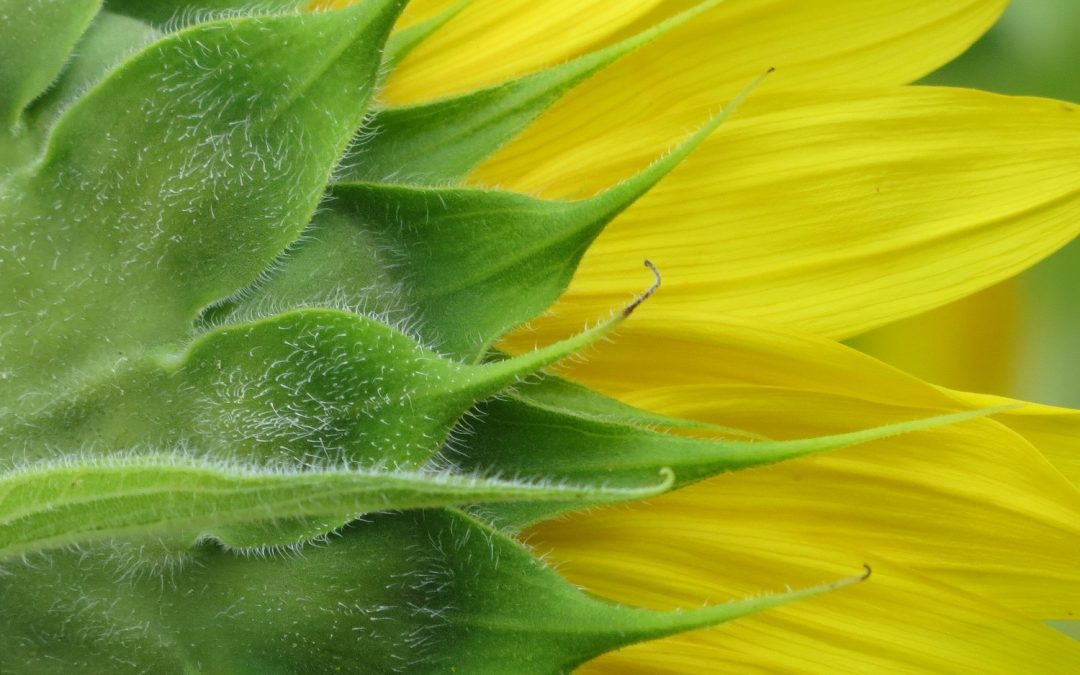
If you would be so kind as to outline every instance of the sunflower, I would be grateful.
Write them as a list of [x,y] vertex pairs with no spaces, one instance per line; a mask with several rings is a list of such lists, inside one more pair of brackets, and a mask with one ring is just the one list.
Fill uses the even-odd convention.
[[[1080,461],[1075,449],[1080,413],[930,385],[836,342],[965,297],[1019,272],[1069,242],[1080,227],[1080,121],[1069,103],[906,85],[962,52],[999,17],[1004,1],[708,0],[430,0],[309,3],[274,1],[252,18],[233,0],[40,3],[6,42],[4,117],[0,266],[16,281],[2,295],[0,427],[9,448],[4,466],[0,554],[31,556],[1,583],[4,670],[112,672],[554,672],[587,663],[584,672],[1076,672],[1080,647],[1046,622],[1072,619],[1080,604]],[[663,279],[635,299],[643,258]],[[583,333],[580,328],[620,306],[627,308]]]
[[[1006,259],[1030,244],[1029,263],[1069,241],[1077,232],[1079,127],[1071,104],[994,96],[969,90],[900,86],[956,56],[994,21],[1006,3],[728,2],[609,68],[571,93],[526,132],[470,176],[472,180],[550,196],[580,196],[633,173],[759,71],[778,69],[729,122],[662,183],[612,223],[591,247],[553,316],[511,341],[523,347],[561,335],[618,298],[643,254],[665,270],[665,289],[609,343],[563,373],[635,405],[782,438],[817,436],[883,424],[910,416],[1004,402],[934,387],[822,338],[843,339],[954,300],[1019,271]],[[662,608],[695,606],[816,581],[866,560],[875,569],[874,583],[770,611],[727,626],[630,648],[593,663],[596,672],[1067,672],[1080,663],[1080,648],[1039,622],[1073,618],[1080,601],[1075,555],[1080,531],[1075,412],[1030,405],[1004,415],[716,478],[643,504],[568,517],[532,531],[531,543],[549,553],[571,580],[610,598]],[[502,4],[499,24],[480,22],[486,8],[469,9],[401,66],[386,90],[389,100],[408,101],[457,92],[571,57],[582,50],[565,31],[589,30],[577,17],[619,13],[600,38],[590,29],[587,49],[672,12],[676,3],[618,3]],[[526,45],[499,43],[507,33],[528,36]],[[482,61],[519,70],[489,72]]]

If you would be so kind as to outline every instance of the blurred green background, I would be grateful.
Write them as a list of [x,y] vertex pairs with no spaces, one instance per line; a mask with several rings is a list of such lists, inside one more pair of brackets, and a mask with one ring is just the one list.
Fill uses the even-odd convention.
[[[953,388],[999,394],[1046,403],[1080,408],[1080,239],[1021,276],[939,310],[880,329],[851,341],[852,345],[924,379]],[[972,87],[1006,94],[1040,96],[1080,102],[1080,0],[1014,0],[1000,22],[964,55],[925,79],[924,84]]]

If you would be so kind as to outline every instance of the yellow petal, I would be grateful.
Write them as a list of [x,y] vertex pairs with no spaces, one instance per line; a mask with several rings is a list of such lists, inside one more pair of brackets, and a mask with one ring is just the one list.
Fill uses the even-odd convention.
[[1037,622],[906,569],[882,557],[865,554],[852,544],[837,548],[804,536],[770,528],[768,499],[762,499],[762,517],[748,522],[726,511],[721,486],[701,485],[641,507],[605,510],[545,526],[532,534],[533,544],[550,555],[563,574],[592,591],[629,603],[665,608],[698,606],[780,589],[786,584],[798,587],[857,573],[864,561],[873,567],[872,577],[861,584],[704,631],[636,646],[601,658],[582,669],[584,673],[861,673],[1068,673],[1080,667],[1080,645]]
[[[664,310],[657,294],[626,320],[610,341],[587,351],[586,358],[565,363],[561,367],[568,375],[614,395],[623,397],[634,391],[674,386],[701,385],[776,385],[882,402],[903,401],[915,407],[945,409],[956,404],[944,393],[899,370],[838,343],[778,326],[744,319]],[[523,352],[550,337],[544,331],[530,332],[521,331],[505,343],[512,351]]]
[[[750,81],[770,68],[776,68],[766,88],[773,92],[797,89],[805,91],[907,83],[938,67],[960,53],[994,22],[1007,3],[1000,0],[955,2],[896,0],[868,3],[857,0],[760,0],[723,3],[706,15],[618,63],[575,90],[475,175],[478,181],[516,186],[532,160],[558,161],[563,151],[610,136],[613,129],[627,132],[636,141],[618,153],[618,160],[632,157],[641,165],[668,147],[675,138],[702,121],[701,111],[729,100]],[[618,177],[606,164],[597,186]],[[575,185],[572,179],[551,186],[565,191]],[[610,159],[610,146],[601,156]],[[625,142],[613,139],[612,147]]]
[[[711,97],[731,95],[751,77],[770,67],[783,68],[786,87],[814,88],[842,83],[903,83],[919,77],[956,56],[992,24],[1006,4],[1005,0],[881,0],[872,4],[859,0],[745,0],[720,3],[706,15],[611,70],[574,97],[567,119],[585,123],[601,133],[610,122],[603,113],[627,114],[623,104],[628,96],[659,111],[688,94],[696,93]],[[415,101],[489,85],[603,46],[699,3],[694,1],[622,0],[475,0],[465,12],[419,48],[390,80],[385,95],[390,102]],[[446,2],[425,2],[414,11],[424,11],[427,5],[446,6]],[[599,113],[604,120],[587,121]]]
[[[1076,486],[1080,487],[1080,411],[1045,405],[1026,403],[1024,407],[1001,414],[997,419],[1034,443],[1059,471]],[[1006,404],[1014,402],[1007,398],[941,389],[966,406],[973,408]]]
[[[801,536],[838,548],[883,556],[1038,619],[1067,618],[1080,609],[1080,570],[1074,560],[1080,546],[1080,493],[1029,442],[998,421],[983,419],[712,479],[706,492],[691,492],[724,523],[772,533],[779,539]],[[572,377],[619,394],[626,401],[668,413],[696,418],[782,438],[822,435],[922,417],[962,407],[945,393],[848,348],[827,341],[738,321],[699,322],[649,311],[633,319],[613,343],[592,351],[587,362],[570,366]],[[636,383],[635,392],[626,392],[627,381]]]
[[[1080,229],[1080,114],[1073,105],[1047,100],[1005,97],[966,90],[900,87],[873,91],[752,97],[745,107],[681,167],[610,225],[589,251],[557,312],[573,326],[623,301],[641,277],[641,260],[648,257],[663,271],[666,285],[655,301],[666,307],[765,319],[833,337],[845,337],[955,300],[1021,271],[1072,239]],[[514,160],[529,167],[524,189],[594,187],[612,159],[626,176],[639,161],[636,150],[653,129],[644,127],[581,143],[555,160],[526,155]]]
[[[718,479],[709,500],[727,518],[782,534],[806,536],[839,548],[849,547],[888,558],[1039,619],[1068,618],[1080,608],[1080,572],[1074,558],[1080,547],[1080,495],[1031,444],[998,422],[983,420],[915,434]],[[630,399],[663,411],[787,437],[804,437],[926,416],[927,411],[781,387],[712,387],[704,386],[645,393]]]

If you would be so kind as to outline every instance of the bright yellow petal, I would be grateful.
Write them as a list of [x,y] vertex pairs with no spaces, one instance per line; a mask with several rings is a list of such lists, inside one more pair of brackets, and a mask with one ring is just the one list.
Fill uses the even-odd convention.
[[[786,87],[814,88],[839,84],[901,83],[913,80],[958,55],[994,22],[1006,4],[1005,0],[880,0],[871,4],[860,0],[740,0],[721,3],[706,15],[611,70],[574,96],[564,121],[583,122],[601,134],[611,122],[603,113],[616,113],[624,119],[626,98],[661,111],[689,93],[713,102],[738,90],[748,79],[772,66],[784,69],[778,80]],[[415,101],[489,85],[600,47],[700,3],[693,0],[660,1],[656,0],[475,0],[465,12],[418,49],[389,82],[385,97],[392,102]],[[415,13],[449,5],[445,1],[420,3]]]
[[[560,162],[564,151],[605,138],[613,138],[600,156],[610,160],[613,147],[624,146],[625,139],[611,137],[613,129],[636,140],[618,151],[615,159],[634,158],[637,167],[655,157],[688,129],[701,123],[702,112],[727,101],[756,77],[775,67],[765,90],[775,92],[797,89],[805,91],[907,83],[936,68],[961,52],[994,22],[1006,4],[1002,0],[953,2],[897,0],[869,3],[858,0],[758,0],[726,3],[599,74],[574,91],[476,174],[477,181],[517,186],[533,161]],[[587,185],[600,186],[620,178],[606,160]],[[552,189],[573,192],[575,179],[554,182]]]
[[[752,97],[746,108],[641,201],[612,223],[589,251],[557,312],[572,327],[620,303],[642,281],[641,260],[648,257],[663,271],[666,285],[655,301],[666,307],[765,319],[833,337],[845,337],[955,300],[1023,270],[1072,239],[1080,229],[1080,115],[1075,106],[1048,100],[1004,97],[967,90],[900,87],[873,91]],[[644,127],[578,146],[554,161],[528,156],[514,160],[530,167],[524,187],[532,191],[553,186],[594,188],[608,157],[622,163],[621,174],[632,173],[640,138],[652,132]]]
[[[884,556],[1038,619],[1067,618],[1080,609],[1080,571],[1074,555],[1080,548],[1080,493],[1030,443],[1000,422],[983,419],[713,479],[703,505],[723,515],[723,522],[773,532],[778,539],[802,535],[831,546]],[[624,400],[664,412],[692,417],[782,438],[815,436],[922,417],[961,407],[945,393],[842,345],[738,321],[703,323],[648,311],[634,318],[613,343],[592,351],[587,362],[570,366],[572,377],[621,395]]]
[[[1023,407],[1000,415],[997,419],[1034,443],[1059,471],[1075,485],[1080,487],[1080,411],[1051,406],[1028,403]],[[1006,398],[942,389],[965,406],[974,408],[1007,404],[1014,401]]]
[[[712,629],[641,645],[602,657],[582,670],[586,673],[823,673],[970,673],[1012,675],[1016,673],[1070,673],[1080,667],[1080,645],[1039,623],[908,570],[881,557],[866,554],[853,545],[837,548],[806,536],[769,527],[784,514],[770,512],[768,499],[761,499],[762,516],[748,521],[725,510],[724,484],[706,484],[633,508],[609,509],[547,525],[531,535],[540,550],[549,552],[562,573],[590,590],[630,603],[665,608],[692,607],[785,588],[808,585],[857,573],[864,561],[873,567],[873,576],[861,584]],[[861,514],[852,512],[845,519],[857,520]]]

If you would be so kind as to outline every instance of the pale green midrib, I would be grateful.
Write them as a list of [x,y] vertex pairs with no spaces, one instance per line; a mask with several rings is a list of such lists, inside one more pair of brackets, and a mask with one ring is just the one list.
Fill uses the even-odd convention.
[[[503,631],[594,637],[622,634],[627,636],[627,642],[659,637],[712,626],[791,602],[812,597],[859,582],[862,577],[850,577],[834,582],[787,593],[780,593],[690,610],[658,611],[613,604],[603,627],[559,624],[547,625],[537,623],[534,617],[516,618],[486,614],[455,614],[451,622],[477,628],[485,628]],[[617,613],[627,618],[619,622],[613,615]],[[649,619],[642,623],[641,618]]]
[[[598,598],[593,600],[594,606],[605,614],[603,628],[587,613],[582,617],[589,621],[589,625],[574,624],[569,631],[566,622],[558,624],[538,624],[534,617],[523,618],[459,612],[450,617],[450,624],[461,624],[470,628],[507,628],[521,632],[541,632],[551,635],[577,635],[588,637],[618,633],[626,636],[628,643],[711,626],[758,611],[839,589],[865,580],[868,575],[862,574],[799,590],[745,599],[695,610],[666,612],[630,607]],[[454,508],[448,510],[496,540],[508,538],[489,523]],[[543,579],[535,575],[522,575],[518,580],[521,584],[546,591]],[[648,621],[643,625],[642,618]]]
[[[194,537],[189,543],[202,536],[215,536],[215,529],[248,524],[271,523],[294,518],[310,518],[333,519],[337,524],[313,528],[320,532],[328,532],[366,514],[378,511],[445,507],[449,504],[505,502],[513,503],[520,500],[530,503],[542,501],[561,501],[556,499],[540,500],[520,495],[501,496],[463,494],[459,498],[449,499],[415,500],[408,503],[351,505],[347,508],[292,508],[302,500],[276,501],[271,505],[280,512],[269,514],[266,507],[228,508],[203,515],[196,515],[141,519],[133,523],[105,528],[87,528],[50,535],[0,546],[0,560],[64,546],[137,534],[170,533],[183,537]],[[602,502],[640,499],[655,495],[654,491],[627,491],[616,498]],[[561,500],[578,502],[585,498],[580,495],[561,495]],[[290,508],[285,514],[279,511],[284,508]],[[319,535],[313,534],[304,541]]]
[[[560,407],[517,391],[509,394],[509,398],[531,407],[555,414],[569,416],[580,420],[627,427],[655,432],[659,430],[681,430],[707,432],[739,436],[761,442],[769,442],[773,440],[747,431],[696,420],[668,417],[669,423],[659,417],[643,416],[640,420],[632,418],[632,413],[627,412],[627,417],[620,417],[615,413],[606,414],[587,411],[579,411],[572,408]],[[700,439],[721,442],[737,442],[730,439]]]
[[[626,488],[581,484],[560,485],[472,478],[468,476],[453,477],[418,472],[376,473],[357,471],[265,472],[222,469],[176,463],[153,464],[135,462],[129,467],[96,467],[92,464],[85,469],[64,467],[51,477],[48,468],[24,472],[0,480],[0,528],[19,520],[59,509],[166,494],[217,496],[244,500],[253,494],[290,492],[319,486],[330,489],[330,493],[306,494],[274,499],[273,506],[314,502],[310,507],[320,514],[324,508],[336,508],[331,504],[322,507],[322,500],[341,500],[361,498],[370,493],[383,496],[405,492],[416,493],[420,498],[461,492],[463,500],[491,501],[512,500],[529,497],[537,501],[558,501],[586,496],[616,499],[650,493],[664,484],[655,484],[640,488]],[[44,504],[3,512],[2,505],[14,491],[32,486],[36,475],[43,475],[54,480],[78,480],[79,472],[92,471],[96,468],[115,473],[144,471],[158,476],[165,474],[169,484],[127,488],[110,493],[46,499]],[[202,478],[216,481],[255,482],[247,485],[242,484],[205,486],[190,483],[192,476],[184,474],[201,474]],[[266,511],[267,503],[249,509]],[[23,484],[11,485],[9,481],[19,481]],[[317,515],[298,511],[298,515]]]
[[[54,499],[49,499],[46,505],[26,508],[0,515],[0,527],[20,519],[62,508],[164,494],[174,494],[236,497],[239,501],[254,493],[302,489],[308,483],[316,483],[321,479],[325,482],[331,482],[330,473],[324,472],[312,473],[319,478],[313,481],[303,480],[306,476],[290,476],[282,480],[295,481],[292,485],[271,484],[267,485],[210,486],[199,486],[181,483],[182,477],[175,478],[173,484],[127,489],[111,493]],[[358,485],[335,488],[335,494],[362,494],[379,488]],[[233,480],[270,480],[278,476],[271,474],[257,477],[247,472],[236,476]],[[275,500],[274,505],[289,505],[295,501],[325,498],[325,494],[318,497],[307,495],[291,499]],[[130,470],[159,470],[153,467],[136,466]],[[213,475],[214,480],[230,480],[219,475]],[[181,470],[200,471],[199,467],[189,469],[179,466]],[[365,478],[371,477],[363,474],[356,474]],[[8,494],[18,486],[8,489]]]
[[471,367],[473,386],[482,386],[493,381],[502,383],[502,387],[509,386],[527,376],[582,350],[598,341],[617,327],[625,317],[621,312],[595,326],[569,338],[511,358]]
[[[686,459],[673,455],[650,459],[646,457],[630,461],[619,459],[614,465],[601,453],[582,453],[577,456],[572,470],[566,475],[579,478],[582,473],[608,471],[614,477],[654,470],[660,462],[677,469],[677,476],[689,473],[692,477],[687,481],[676,480],[676,484],[680,486],[700,480],[699,471],[713,474],[719,471],[727,472],[776,463],[821,452],[829,452],[895,436],[957,423],[1012,409],[1017,406],[1003,406],[996,408],[982,409],[924,418],[842,434],[784,441],[743,442],[677,436],[643,430],[656,435],[647,441],[631,430],[624,433],[596,431],[583,431],[572,426],[546,422],[512,423],[516,427],[544,428],[574,431],[581,435],[616,441],[636,441],[662,444],[667,449],[675,452],[685,450],[696,454]],[[527,472],[529,467],[518,467],[518,471]]]
[[[544,428],[576,431],[577,435],[614,441],[639,441],[643,444],[660,444],[666,449],[674,452],[685,451],[697,453],[687,459],[674,454],[665,456],[661,462],[681,471],[723,468],[724,472],[797,458],[812,452],[839,449],[881,437],[876,436],[859,440],[853,440],[837,437],[824,437],[792,442],[790,446],[782,442],[742,443],[717,439],[705,439],[670,435],[643,429],[637,430],[632,427],[624,433],[607,433],[600,431],[584,431],[571,425],[529,422],[512,426],[519,427]],[[641,473],[656,469],[659,459],[642,457],[634,461],[619,460],[614,464],[602,452],[577,454],[571,473],[566,475],[580,478],[579,473],[609,471],[614,476],[624,473]],[[655,434],[653,438],[643,439],[641,433]],[[522,472],[527,471],[529,467],[518,467]],[[596,421],[584,417],[585,421]]]

